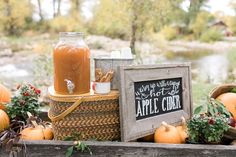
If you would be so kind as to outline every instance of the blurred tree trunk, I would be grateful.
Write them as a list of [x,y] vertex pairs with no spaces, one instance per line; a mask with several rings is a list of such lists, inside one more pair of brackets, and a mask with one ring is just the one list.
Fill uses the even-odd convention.
[[76,16],[77,15],[80,8],[80,0],[71,0],[71,4],[70,13],[72,16]]
[[131,26],[131,34],[130,47],[132,51],[133,54],[136,54],[135,45],[136,40],[136,36],[137,28],[138,28],[137,23],[138,17],[135,2],[136,4],[136,0],[133,0],[132,3],[131,9],[132,11]]
[[[61,0],[53,0],[53,16],[54,18],[61,15]],[[57,9],[56,6],[56,2],[57,4]]]
[[57,15],[58,16],[62,15],[61,14],[61,0],[58,0]]
[[53,0],[53,18],[57,17],[56,16],[56,0]]
[[137,16],[134,16],[133,21],[132,19],[131,30],[131,36],[130,47],[132,51],[133,54],[136,54],[135,46],[136,38],[137,24],[136,25]]
[[188,15],[187,21],[187,25],[191,24],[191,22],[195,21],[197,15],[200,11],[201,7],[209,0],[190,0],[190,4],[188,13],[187,17]]
[[40,21],[43,21],[44,18],[43,17],[41,5],[41,0],[37,0],[38,4],[39,13]]
[[6,16],[9,17],[10,17],[11,13],[11,7],[9,3],[9,0],[4,0],[4,1],[6,5]]
[[14,23],[14,19],[11,17],[12,11],[12,10],[9,0],[4,0],[6,7],[6,14],[5,14],[7,18],[7,22],[8,21],[6,25],[4,25],[4,30],[7,30],[7,34],[10,35],[14,35],[15,31]]

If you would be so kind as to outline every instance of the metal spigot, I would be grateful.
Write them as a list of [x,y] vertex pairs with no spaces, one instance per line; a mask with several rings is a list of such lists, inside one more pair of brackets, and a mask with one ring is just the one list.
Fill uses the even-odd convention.
[[75,86],[73,82],[70,80],[66,79],[63,81],[66,81],[67,85],[67,89],[69,93],[69,94],[73,94],[73,89],[74,91]]

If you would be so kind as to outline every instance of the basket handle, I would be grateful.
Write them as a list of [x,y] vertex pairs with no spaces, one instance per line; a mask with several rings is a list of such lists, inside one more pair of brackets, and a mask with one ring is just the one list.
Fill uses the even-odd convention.
[[57,121],[62,119],[70,113],[77,107],[82,103],[83,99],[83,97],[80,97],[76,102],[63,112],[58,115],[54,116],[52,114],[50,109],[48,112],[48,116],[51,120],[52,121]]

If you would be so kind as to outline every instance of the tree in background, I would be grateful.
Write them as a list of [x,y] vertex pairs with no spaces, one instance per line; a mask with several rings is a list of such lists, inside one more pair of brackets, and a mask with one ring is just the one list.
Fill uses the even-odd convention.
[[71,4],[69,14],[74,17],[76,18],[80,16],[80,10],[81,4],[81,0],[70,0],[70,6]]
[[175,22],[179,22],[183,21],[181,17],[183,15],[183,11],[180,6],[183,1],[184,0],[157,0],[153,1],[139,0],[132,0],[128,3],[131,9],[130,17],[131,27],[131,35],[130,46],[134,54],[136,53],[135,50],[135,45],[136,39],[141,40],[143,40],[144,35],[147,40],[151,34],[158,32],[165,26]]
[[[61,15],[61,0],[53,0],[53,16],[54,18]],[[56,5],[57,3],[57,7],[56,9]]]
[[130,38],[130,46],[134,54],[136,54],[135,48],[135,44],[136,40],[148,39],[148,36],[152,33],[160,31],[164,26],[173,22],[174,21],[183,21],[184,11],[181,9],[180,5],[184,0],[158,0],[152,1],[148,0],[121,0],[117,1],[105,0],[100,0],[100,4],[95,9],[93,18],[90,24],[90,32],[95,34],[99,34],[106,35],[112,37],[116,37],[124,39]]
[[41,0],[37,0],[38,8],[38,10],[41,23],[44,19],[42,11],[41,2]]
[[231,0],[229,4],[229,5],[234,11],[236,16],[236,0]]
[[9,35],[19,35],[24,28],[26,23],[26,19],[28,18],[32,18],[32,7],[28,0],[1,0],[0,3],[0,22],[1,20],[0,26],[1,28],[4,32],[5,33]]
[[209,22],[213,21],[214,18],[213,15],[212,16],[209,12],[203,11],[199,13],[198,13],[196,18],[195,20],[190,27],[191,31],[192,30],[195,37],[196,38],[198,39],[201,35],[208,27]]
[[128,15],[132,15],[128,18],[130,18],[129,22],[131,27],[130,40],[130,47],[132,51],[133,54],[136,54],[135,45],[135,43],[137,39],[137,33],[139,32],[141,35],[141,40],[144,32],[144,30],[149,29],[146,27],[150,21],[151,17],[152,9],[152,1],[140,0],[132,0],[128,2],[128,4],[130,7],[131,13]]
[[188,10],[186,21],[187,19],[186,23],[187,25],[191,25],[191,22],[192,24],[195,20],[202,7],[209,1],[207,0],[190,0],[190,5]]
[[129,25],[129,16],[128,12],[127,3],[124,1],[105,0],[101,0],[99,4],[94,8],[94,14],[93,18],[89,23],[89,32],[93,34],[102,35],[108,36],[114,38],[128,39],[128,34],[130,30]]
[[[83,26],[83,23],[81,19],[81,3],[84,1],[82,0],[71,0],[67,1],[70,2],[70,9],[67,15],[63,15],[63,17],[60,13],[61,4],[61,0],[54,0],[53,3],[53,8],[54,17],[53,19],[49,21],[50,30],[53,32],[68,31],[86,31]],[[57,11],[55,11],[56,9],[56,2],[57,4]]]
[[174,0],[176,1],[170,0],[157,0],[159,1],[154,1],[152,8],[153,10],[153,19],[155,32],[157,32],[161,30],[164,26],[174,23],[183,23],[184,21],[184,19],[185,13],[181,7],[181,3],[185,0]]

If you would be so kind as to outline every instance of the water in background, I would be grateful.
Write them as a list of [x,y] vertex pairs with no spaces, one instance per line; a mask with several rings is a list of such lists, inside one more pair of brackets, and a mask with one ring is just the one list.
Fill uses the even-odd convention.
[[226,53],[220,53],[222,54],[211,52],[212,51],[200,50],[193,50],[195,51],[174,52],[169,51],[164,54],[164,56],[160,57],[151,56],[144,59],[143,58],[143,63],[145,64],[166,63],[191,62],[192,79],[195,81],[199,81],[214,84],[218,84],[224,82],[228,79],[229,71],[229,61],[228,61]]

